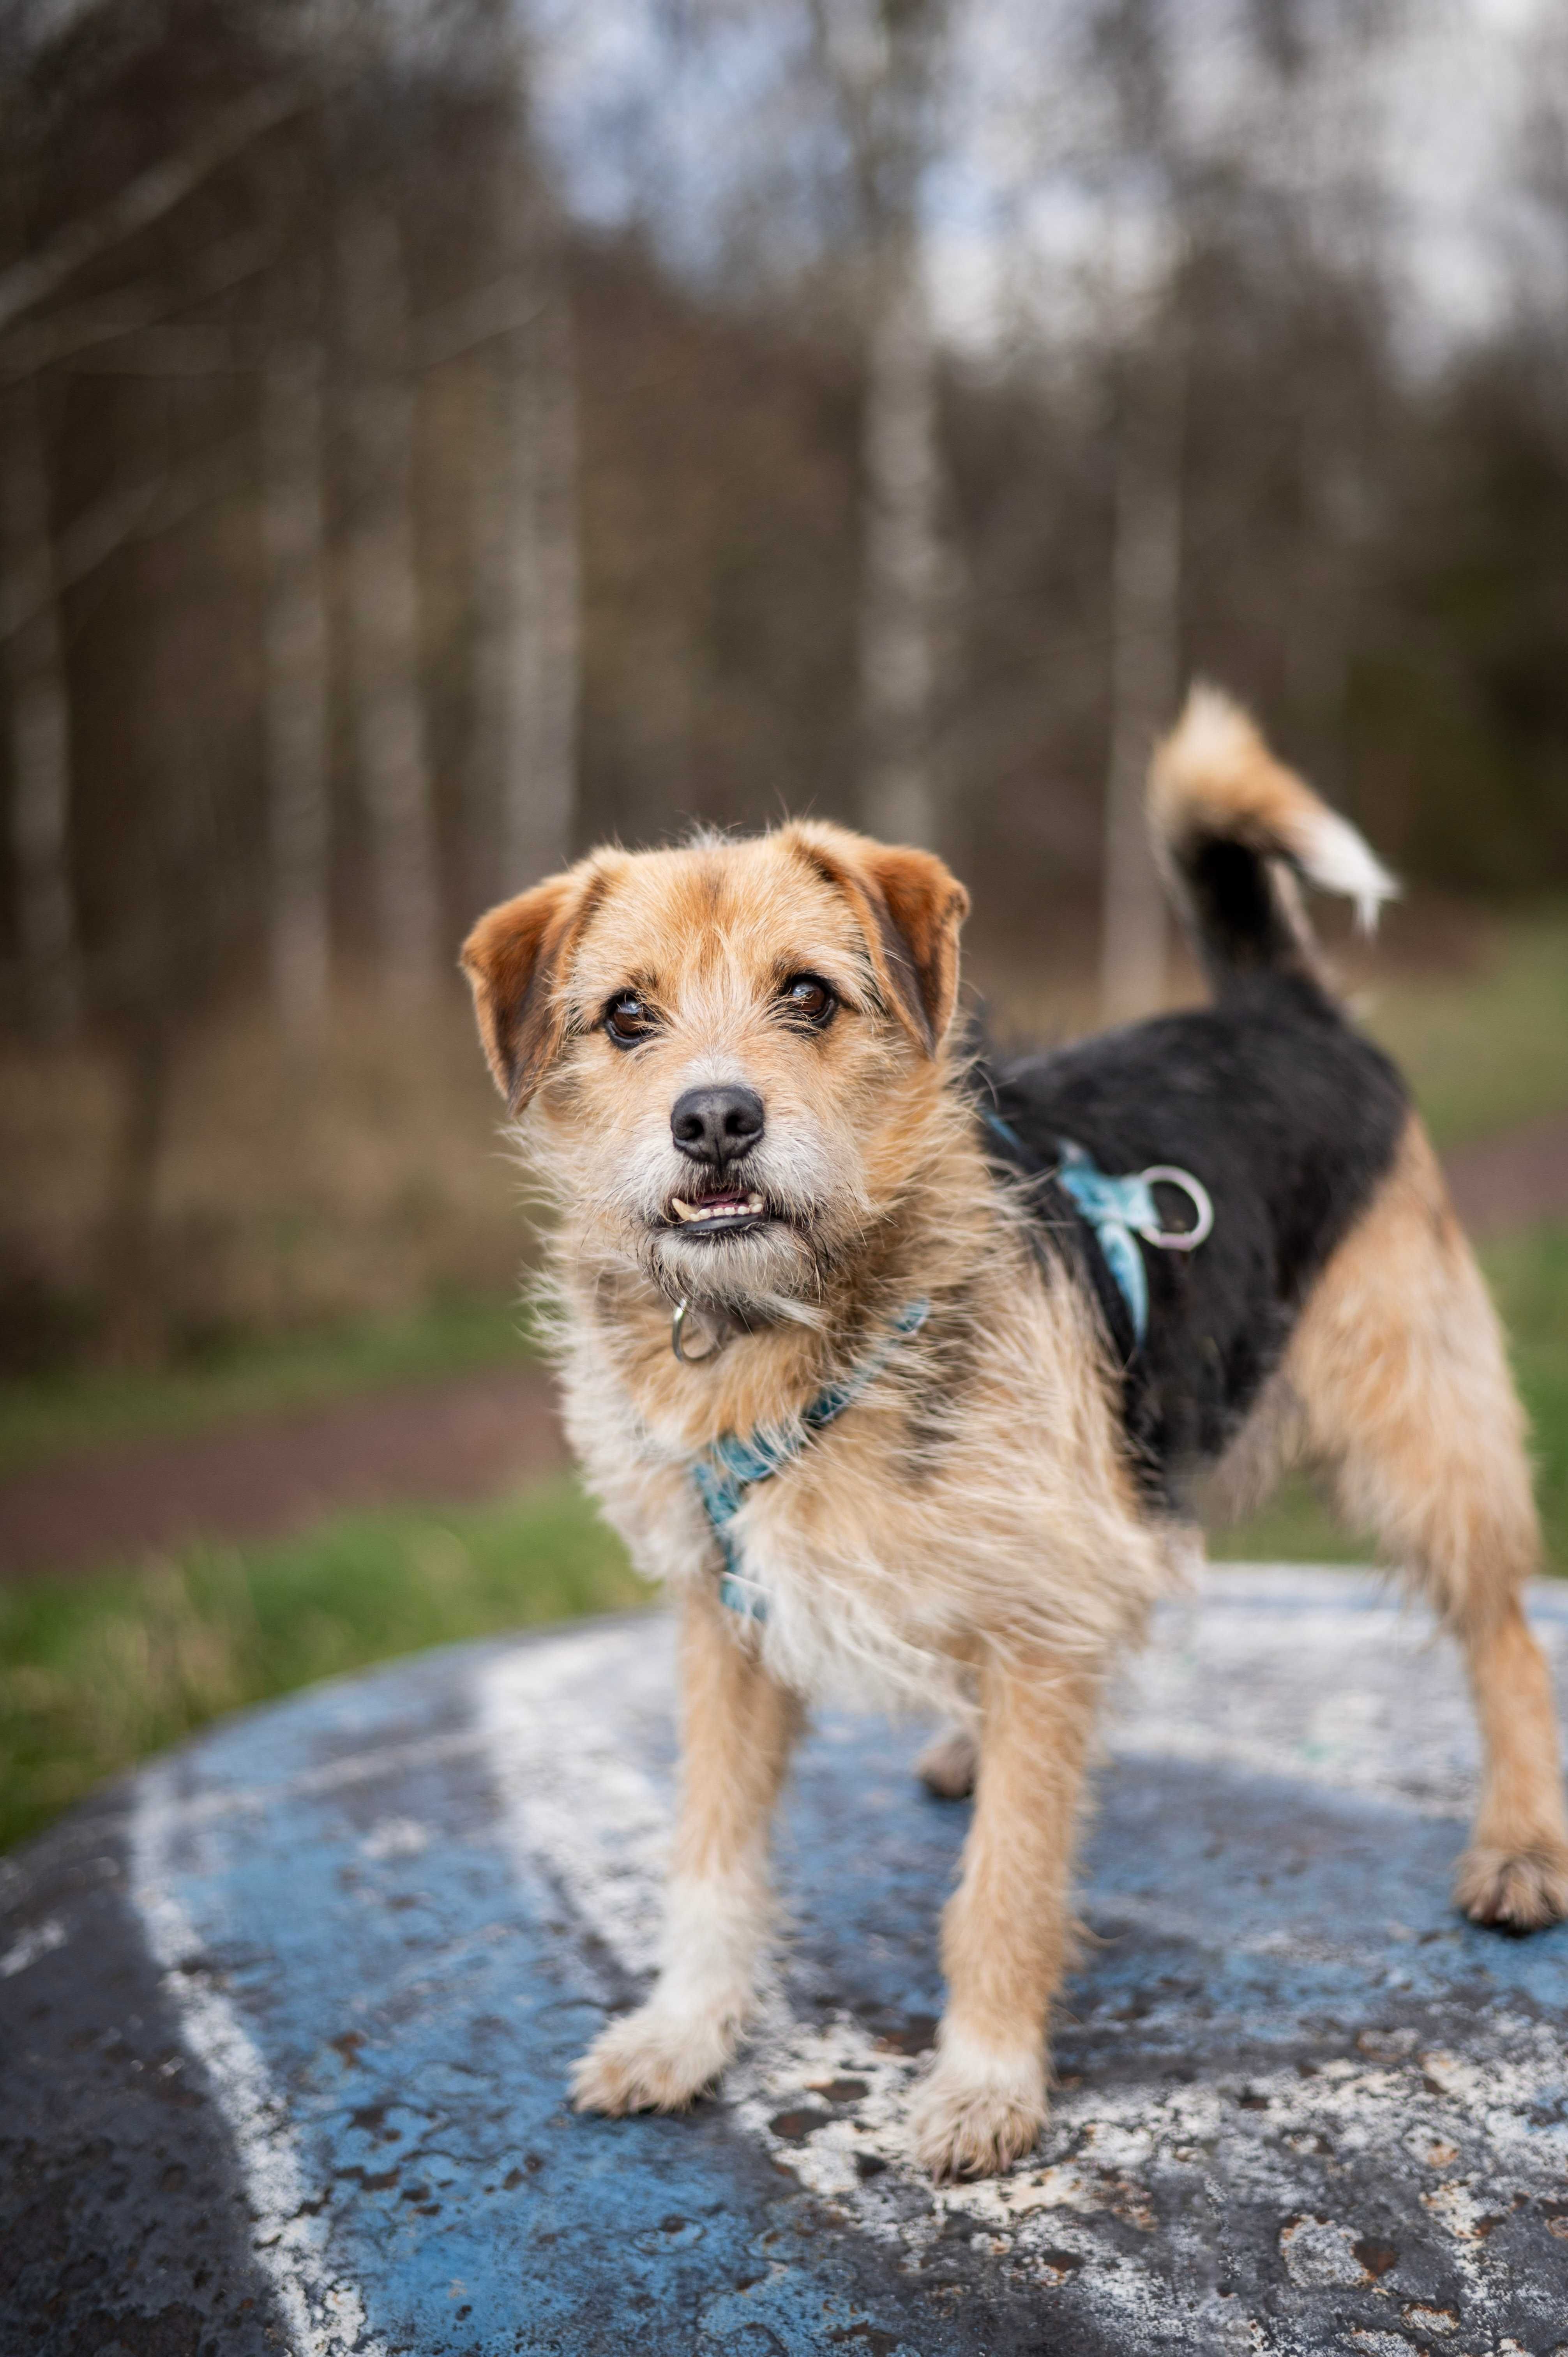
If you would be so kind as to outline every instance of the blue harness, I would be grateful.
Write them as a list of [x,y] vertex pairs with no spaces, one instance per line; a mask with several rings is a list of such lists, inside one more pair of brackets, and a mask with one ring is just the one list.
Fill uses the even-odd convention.
[[[1051,1174],[1093,1232],[1103,1259],[1126,1304],[1138,1346],[1145,1340],[1149,1305],[1146,1270],[1135,1237],[1164,1250],[1190,1251],[1205,1240],[1213,1226],[1213,1208],[1208,1193],[1190,1173],[1172,1166],[1153,1166],[1139,1173],[1112,1176],[1101,1171],[1085,1148],[1072,1141],[1058,1138],[1058,1165]],[[1153,1185],[1162,1182],[1186,1190],[1197,1214],[1193,1227],[1185,1231],[1165,1231],[1153,1196]],[[1017,1134],[998,1114],[985,1108],[983,1116],[996,1135],[1026,1163],[1031,1156]]]
[[725,1566],[719,1589],[721,1601],[733,1611],[758,1621],[766,1618],[766,1599],[741,1571],[737,1547],[730,1527],[751,1491],[786,1468],[804,1450],[810,1439],[837,1419],[883,1372],[903,1342],[918,1331],[931,1312],[929,1299],[912,1303],[894,1318],[887,1338],[843,1382],[824,1387],[805,1407],[796,1426],[773,1430],[760,1429],[746,1440],[734,1434],[721,1435],[692,1466],[693,1483]]
[[[791,1426],[759,1430],[746,1439],[732,1433],[719,1436],[691,1466],[693,1484],[724,1563],[719,1598],[735,1613],[759,1622],[767,1618],[766,1598],[744,1575],[732,1525],[751,1491],[794,1462],[812,1438],[843,1414],[887,1366],[902,1344],[918,1331],[930,1314],[931,1303],[923,1298],[909,1305],[893,1319],[886,1338],[845,1380],[822,1388]],[[1147,1278],[1135,1236],[1162,1249],[1189,1251],[1205,1239],[1213,1225],[1213,1208],[1207,1191],[1191,1174],[1169,1166],[1154,1166],[1141,1173],[1114,1177],[1102,1173],[1084,1148],[1069,1140],[1058,1140],[1059,1163],[1053,1174],[1093,1232],[1104,1260],[1128,1307],[1137,1343],[1144,1339],[1148,1314]],[[1182,1188],[1194,1204],[1196,1222],[1189,1231],[1163,1230],[1152,1189],[1159,1181]],[[1001,1116],[988,1110],[983,1116],[996,1135],[1026,1163],[1031,1157],[1023,1142]]]

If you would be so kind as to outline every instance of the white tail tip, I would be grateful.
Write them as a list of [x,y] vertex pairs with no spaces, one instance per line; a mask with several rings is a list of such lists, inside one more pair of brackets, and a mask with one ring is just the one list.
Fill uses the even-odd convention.
[[1347,897],[1354,902],[1357,926],[1364,934],[1375,931],[1382,904],[1399,896],[1399,883],[1377,858],[1362,836],[1350,823],[1326,807],[1304,813],[1294,830],[1292,848],[1304,873],[1321,888]]

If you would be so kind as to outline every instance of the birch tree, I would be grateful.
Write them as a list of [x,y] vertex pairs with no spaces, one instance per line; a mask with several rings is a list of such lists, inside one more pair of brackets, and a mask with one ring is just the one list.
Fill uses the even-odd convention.
[[1156,738],[1174,718],[1180,693],[1181,481],[1185,414],[1185,356],[1179,321],[1165,320],[1122,356],[1115,438],[1115,482],[1111,594],[1111,720],[1105,794],[1101,970],[1101,1012],[1112,1022],[1133,1019],[1158,1008],[1165,991],[1167,918],[1164,891],[1149,839],[1144,810],[1148,765]]
[[43,1033],[67,1030],[81,1016],[82,991],[78,921],[70,868],[70,708],[55,573],[53,534],[37,378],[29,375],[12,385],[5,396],[0,468],[0,521],[4,533],[4,606],[12,619],[5,650],[12,780],[11,831],[24,983],[30,1018]]
[[284,1028],[295,1041],[307,1041],[318,1032],[325,1014],[329,977],[329,718],[328,635],[325,582],[323,370],[319,343],[299,336],[273,349],[263,368],[260,388],[263,536],[265,570],[263,743],[269,861],[269,930],[274,999]]
[[868,830],[889,839],[933,844],[942,830],[932,745],[936,680],[937,602],[940,575],[935,358],[918,239],[910,225],[897,224],[885,236],[875,257],[863,434],[864,529],[860,644],[865,811]]
[[503,129],[494,179],[498,253],[501,274],[513,289],[511,317],[491,339],[474,479],[476,595],[472,800],[495,809],[496,826],[470,826],[476,840],[496,842],[499,874],[474,880],[484,891],[521,889],[570,860],[575,825],[580,647],[575,392],[571,316],[558,229],[528,149],[519,97]]
[[1175,715],[1180,683],[1181,482],[1185,419],[1185,343],[1180,313],[1187,236],[1187,169],[1177,144],[1162,0],[1109,0],[1092,27],[1109,95],[1113,179],[1130,184],[1112,192],[1112,297],[1120,330],[1111,590],[1111,705],[1105,791],[1101,943],[1101,1007],[1107,1021],[1131,1020],[1156,1009],[1165,990],[1167,919],[1144,816],[1145,776],[1155,738]]
[[398,224],[389,206],[367,188],[347,198],[338,216],[338,255],[347,371],[349,516],[346,556],[356,768],[370,829],[379,963],[389,990],[407,1004],[429,996],[438,973],[441,919],[431,778],[420,682],[419,612],[413,511],[414,390],[410,366],[408,303]]
[[863,526],[859,630],[862,815],[869,831],[891,839],[932,843],[941,834],[942,815],[933,753],[940,551],[940,474],[934,349],[919,214],[922,185],[933,142],[935,94],[947,48],[947,0],[869,0],[854,8],[811,0],[815,41],[848,145],[862,224],[867,320],[862,438]]

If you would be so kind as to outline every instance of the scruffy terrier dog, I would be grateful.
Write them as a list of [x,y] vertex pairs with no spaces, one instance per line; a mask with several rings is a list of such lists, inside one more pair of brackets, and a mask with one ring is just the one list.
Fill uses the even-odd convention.
[[986,1062],[951,1041],[965,893],[938,858],[814,823],[639,856],[606,848],[483,918],[464,950],[489,1063],[560,1210],[552,1246],[567,1426],[590,1482],[643,1574],[677,1590],[682,1612],[683,1765],[663,1968],[649,2002],[602,2032],[576,2070],[577,2104],[613,2114],[684,2106],[725,2068],[744,2030],[766,1957],[768,1824],[807,1698],[844,1688],[942,1704],[961,1727],[928,1765],[931,1781],[976,1792],[973,1818],[942,1933],[950,2000],[913,2119],[918,2152],[938,2177],[995,2171],[1033,2145],[1047,2110],[1047,2018],[1070,1945],[1073,1847],[1097,1702],[1108,1671],[1212,1512],[1259,1499],[1286,1463],[1305,1457],[1329,1472],[1346,1513],[1419,1583],[1465,1649],[1486,1751],[1480,1809],[1455,1890],[1474,1920],[1526,1930],[1568,1911],[1568,1840],[1550,1681],[1520,1606],[1539,1544],[1518,1409],[1494,1314],[1400,1078],[1329,994],[1302,911],[1296,878],[1355,898],[1369,919],[1393,887],[1359,836],[1273,759],[1242,712],[1198,687],[1151,772],[1154,835],[1212,983],[1213,1002],[1031,1059]]

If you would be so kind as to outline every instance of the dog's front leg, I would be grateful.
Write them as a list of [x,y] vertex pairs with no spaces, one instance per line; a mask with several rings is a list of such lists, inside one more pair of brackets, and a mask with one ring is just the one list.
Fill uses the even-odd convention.
[[651,1997],[636,2012],[609,2024],[580,2061],[572,2082],[576,2108],[611,2113],[682,2109],[714,2081],[732,2059],[752,2005],[769,1921],[768,1825],[800,1717],[799,1702],[768,1674],[714,1593],[704,1586],[689,1590],[684,1608],[682,1651],[682,1755],[680,1808],[667,1901],[663,1964]]
[[1099,1684],[1094,1674],[1037,1656],[993,1660],[983,1672],[980,1758],[974,1819],[964,1850],[961,1880],[944,1915],[943,1954],[950,1989],[934,2065],[917,2098],[913,2122],[918,2154],[938,2179],[985,2175],[1005,2167],[1034,2144],[1046,2115],[1047,2011],[1067,1961],[1071,1932],[1070,1881],[1084,1765]]

